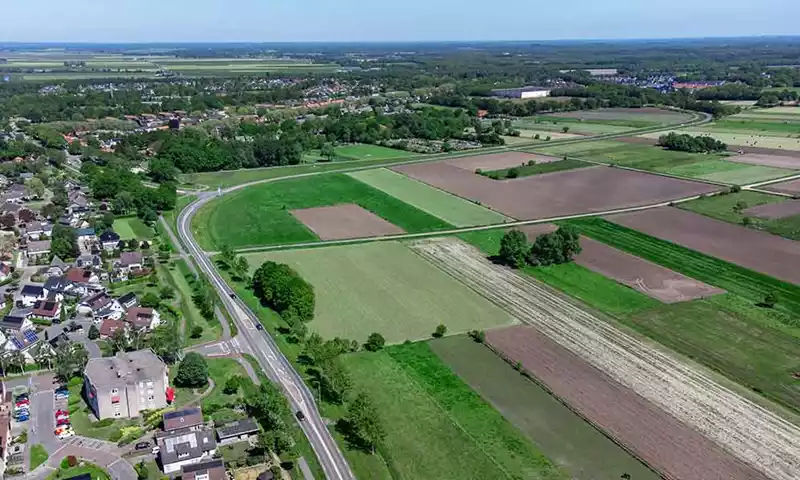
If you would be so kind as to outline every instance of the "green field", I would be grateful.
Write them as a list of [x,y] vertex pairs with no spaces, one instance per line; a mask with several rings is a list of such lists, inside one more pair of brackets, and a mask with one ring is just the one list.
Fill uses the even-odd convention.
[[[686,130],[677,130],[676,133],[695,135],[709,135],[731,146],[750,146],[781,150],[800,150],[800,138],[796,135],[778,132],[733,131],[729,129],[722,129],[713,126]],[[650,138],[656,138],[668,132],[659,132],[640,135],[641,137]]]
[[[221,326],[217,320],[208,321],[202,314],[193,301],[193,291],[191,284],[194,280],[194,276],[190,271],[187,262],[181,259],[176,261],[166,269],[167,282],[177,293],[176,307],[182,312],[185,325],[184,329],[185,333],[184,340],[186,346],[194,345],[218,340],[222,332]],[[191,338],[192,329],[196,326],[202,327],[202,334],[197,338]]]
[[452,225],[460,227],[501,223],[507,220],[505,216],[469,201],[410,178],[390,170],[381,168],[350,173],[348,175],[370,186],[380,190],[408,204],[439,218]]
[[[724,130],[756,132],[771,132],[795,134],[800,134],[800,123],[785,121],[761,121],[749,119],[733,120],[735,119],[726,119],[724,120],[719,120],[710,125],[709,128]],[[800,115],[795,119],[800,122]]]
[[693,116],[684,112],[667,110],[630,108],[609,108],[607,109],[583,110],[572,111],[543,116],[542,118],[565,120],[570,119],[574,121],[591,122],[597,122],[602,123],[609,122],[630,125],[639,127],[644,126],[681,123],[691,121]]
[[383,159],[406,158],[415,154],[411,152],[376,145],[362,144],[355,144],[335,147],[334,151],[337,157],[352,160]]
[[224,243],[236,248],[259,245],[282,244],[318,241],[317,237],[291,214],[289,210],[349,203],[355,203],[403,229],[408,232],[421,232],[447,229],[453,227],[441,220],[346,175],[334,174],[328,175],[291,179],[255,186],[228,194],[203,206],[193,221],[192,227],[196,237],[202,247],[209,250],[219,249]]
[[797,347],[800,336],[800,322],[793,328],[788,328],[782,323],[790,320],[771,310],[757,307],[735,295],[727,294],[709,299],[678,303],[634,315],[626,322],[629,326],[661,343],[722,373],[738,383],[796,411],[800,411],[800,385],[792,376],[800,364],[800,351]]
[[[784,169],[738,163],[725,160],[723,155],[716,155],[670,151],[654,146],[611,141],[597,141],[549,147],[543,146],[526,149],[552,155],[568,155],[582,159],[591,160],[655,172],[734,184],[744,184],[791,175],[795,171]],[[652,135],[658,137],[661,133]]]
[[[742,191],[740,192],[703,198],[681,204],[680,208],[688,210],[717,219],[741,225],[747,215],[734,210],[735,206],[740,203],[747,208],[765,204],[780,203],[790,200],[785,197],[750,191]],[[767,231],[773,234],[800,241],[800,215],[778,219],[765,219],[750,217],[750,227]]]
[[651,261],[695,279],[719,287],[736,294],[754,303],[762,301],[767,293],[776,292],[780,299],[775,308],[792,315],[800,315],[800,287],[733,264],[645,234],[599,218],[574,219],[567,222],[577,228],[583,234],[614,247]]
[[570,127],[567,133],[587,135],[597,135],[618,133],[622,133],[632,130],[632,127],[601,123],[577,123],[572,119],[559,119],[555,121],[551,119],[542,120],[538,120],[532,118],[524,118],[512,121],[512,125],[517,129],[534,130],[540,132],[541,140],[545,137],[544,132],[548,132],[563,133],[563,127]]
[[[513,168],[517,173],[519,177],[523,177],[555,172],[569,170],[591,166],[593,164],[574,159],[567,159],[558,161],[529,165],[524,165]],[[492,177],[496,176],[500,179],[505,179],[512,168],[486,171],[481,174]]]
[[343,362],[351,373],[356,387],[370,392],[388,434],[379,451],[394,479],[506,479],[513,478],[560,479],[568,477],[556,467],[513,426],[449,370],[424,342],[391,347],[380,353],[361,353],[343,357]]
[[126,217],[122,218],[115,218],[112,229],[124,240],[136,239],[140,240],[150,240],[154,237],[153,229],[144,224],[139,218],[133,217]]
[[463,336],[456,336],[429,342],[430,349],[456,374],[514,425],[572,478],[578,480],[617,479],[624,473],[630,474],[633,479],[646,480],[661,478],[539,386],[523,376],[485,346]]
[[[541,267],[525,267],[521,271],[539,280],[580,300],[591,307],[612,315],[628,314],[656,307],[662,303],[629,287],[574,263]],[[499,251],[500,241],[505,231],[498,229],[463,233],[457,236],[475,246],[489,256],[495,256]]]
[[358,245],[251,254],[245,255],[253,269],[268,260],[289,264],[314,286],[317,295],[315,317],[309,326],[326,338],[339,337],[364,341],[370,333],[379,332],[391,343],[428,338],[439,323],[446,324],[449,333],[461,333],[470,330],[510,324],[514,321],[509,315],[435,267],[398,242],[378,242]]

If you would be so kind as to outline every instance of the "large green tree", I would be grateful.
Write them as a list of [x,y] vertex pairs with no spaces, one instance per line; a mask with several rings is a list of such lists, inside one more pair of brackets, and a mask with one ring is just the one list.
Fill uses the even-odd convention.
[[528,241],[526,236],[521,230],[513,229],[506,232],[503,236],[500,243],[500,249],[498,255],[501,262],[514,268],[523,268],[526,264],[529,251]]
[[202,387],[208,384],[208,366],[206,360],[199,353],[193,352],[188,352],[178,365],[178,370],[175,379],[175,384],[180,387],[186,387],[193,388]]

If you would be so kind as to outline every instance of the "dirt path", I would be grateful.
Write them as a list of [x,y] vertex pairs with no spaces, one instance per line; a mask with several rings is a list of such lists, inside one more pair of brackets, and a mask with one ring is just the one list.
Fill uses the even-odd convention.
[[725,449],[767,476],[776,480],[793,480],[800,477],[800,428],[718,384],[704,372],[686,364],[619,330],[610,324],[577,307],[539,284],[519,276],[507,269],[490,263],[478,250],[457,240],[419,241],[411,246],[419,254],[483,295],[506,309],[522,321],[536,327],[538,331],[617,381],[714,441]]

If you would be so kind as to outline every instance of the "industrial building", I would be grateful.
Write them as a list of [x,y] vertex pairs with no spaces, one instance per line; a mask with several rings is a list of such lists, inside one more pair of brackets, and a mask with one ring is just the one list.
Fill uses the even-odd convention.
[[491,95],[495,97],[510,98],[518,98],[522,99],[533,98],[540,98],[550,96],[551,89],[540,87],[535,87],[529,86],[525,87],[504,89],[496,89],[491,91]]

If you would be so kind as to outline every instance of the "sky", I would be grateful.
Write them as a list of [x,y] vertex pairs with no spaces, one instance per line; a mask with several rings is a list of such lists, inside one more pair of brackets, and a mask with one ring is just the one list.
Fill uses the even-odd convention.
[[3,0],[0,9],[0,42],[208,42],[407,41],[613,39],[783,35],[800,35],[795,13],[797,0],[570,0],[563,2],[535,0],[413,0],[391,1],[369,0]]

